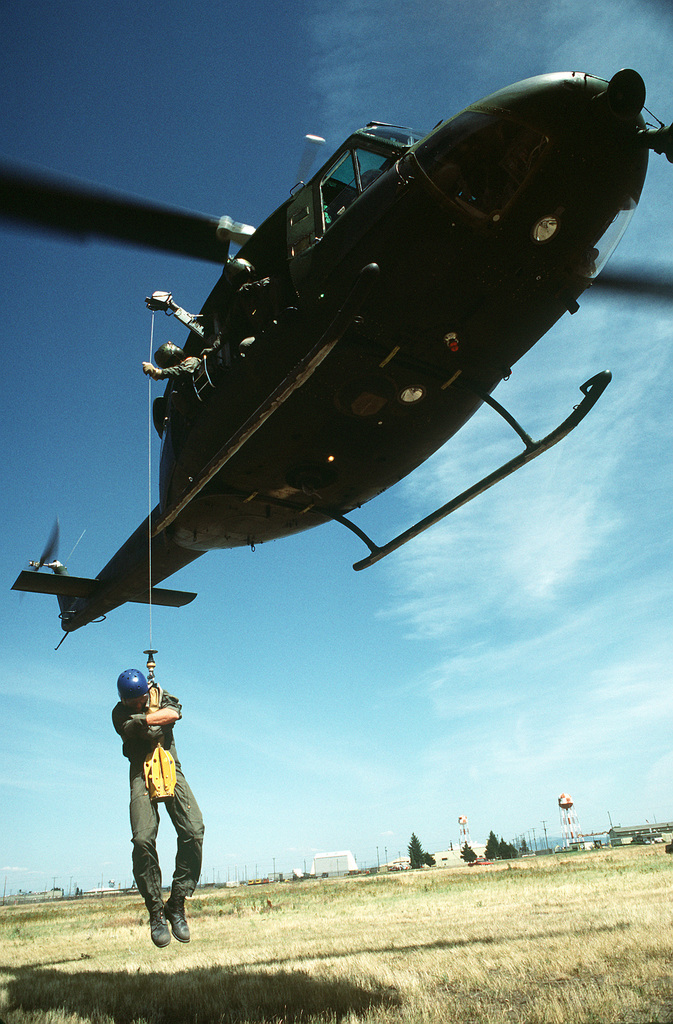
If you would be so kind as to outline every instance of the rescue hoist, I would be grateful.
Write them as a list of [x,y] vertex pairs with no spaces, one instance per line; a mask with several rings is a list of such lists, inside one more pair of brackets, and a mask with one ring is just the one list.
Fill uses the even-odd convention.
[[[165,750],[160,739],[155,747],[147,756],[144,763],[144,771],[145,783],[151,800],[159,802],[173,797],[176,783],[176,771],[175,762],[170,752]],[[149,698],[148,713],[156,712],[161,706],[162,691],[155,681],[155,664],[154,655],[159,652],[154,649],[149,649],[143,652],[147,655],[147,678],[149,689]]]

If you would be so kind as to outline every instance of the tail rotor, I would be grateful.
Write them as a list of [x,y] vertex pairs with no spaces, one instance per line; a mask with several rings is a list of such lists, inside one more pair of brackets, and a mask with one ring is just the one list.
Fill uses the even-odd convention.
[[34,571],[38,571],[43,566],[54,562],[57,558],[60,539],[60,526],[58,517],[57,516],[45,546],[41,555],[39,561],[29,560],[29,567]]

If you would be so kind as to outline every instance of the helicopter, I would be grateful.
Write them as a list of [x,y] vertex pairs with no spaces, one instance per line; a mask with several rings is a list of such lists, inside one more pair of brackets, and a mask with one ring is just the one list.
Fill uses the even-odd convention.
[[[372,565],[559,442],[582,421],[610,383],[610,372],[600,371],[579,387],[583,397],[563,422],[538,442],[491,395],[512,368],[565,313],[577,313],[579,296],[595,282],[625,231],[640,199],[651,149],[673,162],[672,128],[648,126],[644,118],[645,85],[638,72],[623,68],[608,81],[579,71],[540,75],[500,89],[425,133],[376,121],[352,133],[308,182],[301,181],[259,227],[167,209],[84,187],[27,177],[5,169],[0,176],[0,216],[68,233],[113,238],[222,265],[222,273],[198,314],[184,310],[170,292],[156,291],[145,300],[149,310],[170,313],[187,329],[185,344],[162,370],[168,386],[154,404],[154,424],[161,438],[158,504],[95,578],[72,576],[55,558],[54,534],[40,558],[18,576],[12,589],[57,595],[63,631],[72,632],[128,601],[180,607],[197,595],[156,586],[209,550],[259,544],[337,521],[369,548],[355,570]],[[454,436],[483,404],[492,407],[513,429],[525,446],[519,454],[384,545],[377,544],[348,516],[412,472]],[[602,273],[603,283],[629,291],[660,291],[662,286],[641,277],[619,278]],[[228,256],[231,241],[240,247],[235,257]]]

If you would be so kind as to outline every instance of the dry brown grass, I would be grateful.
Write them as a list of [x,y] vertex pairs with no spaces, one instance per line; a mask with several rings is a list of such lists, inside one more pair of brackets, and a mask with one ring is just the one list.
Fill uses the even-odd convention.
[[462,868],[397,875],[208,891],[189,902],[193,943],[157,950],[150,943],[145,908],[128,898],[26,907],[5,907],[0,913],[0,954],[3,976],[0,1016],[7,1024],[138,1024],[254,1022],[366,1022],[370,1024],[504,1024],[508,1022],[626,1022],[673,1021],[673,860],[659,846],[506,863],[483,869]]

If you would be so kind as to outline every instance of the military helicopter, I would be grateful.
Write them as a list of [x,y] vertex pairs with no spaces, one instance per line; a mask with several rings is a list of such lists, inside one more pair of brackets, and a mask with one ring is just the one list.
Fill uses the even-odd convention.
[[[170,312],[188,331],[183,349],[164,361],[167,389],[154,405],[154,423],[162,439],[159,504],[94,579],[71,576],[54,558],[53,542],[31,568],[52,567],[54,575],[23,571],[13,589],[58,595],[63,629],[69,633],[129,601],[181,606],[197,595],[155,586],[208,550],[261,543],[335,521],[352,531],[370,550],[354,569],[371,565],[557,443],[582,420],[610,382],[605,370],[581,385],[581,402],[555,430],[536,442],[491,395],[513,366],[566,312],[576,313],[580,295],[593,284],[626,229],[640,197],[651,149],[673,161],[672,127],[650,127],[644,120],[645,86],[639,73],[625,68],[608,81],[585,73],[546,74],[511,85],[471,105],[427,134],[375,121],[352,134],[309,181],[297,184],[288,198],[257,230],[227,218],[213,219],[4,171],[0,183],[0,215],[71,233],[110,237],[219,263],[224,271],[198,314],[189,313],[166,291],[147,298],[148,309]],[[454,436],[484,403],[504,417],[525,445],[522,453],[384,545],[375,544],[348,515],[407,475]],[[639,278],[607,280],[613,287],[657,292],[662,285]],[[232,260],[227,253],[231,240],[241,247]]]

